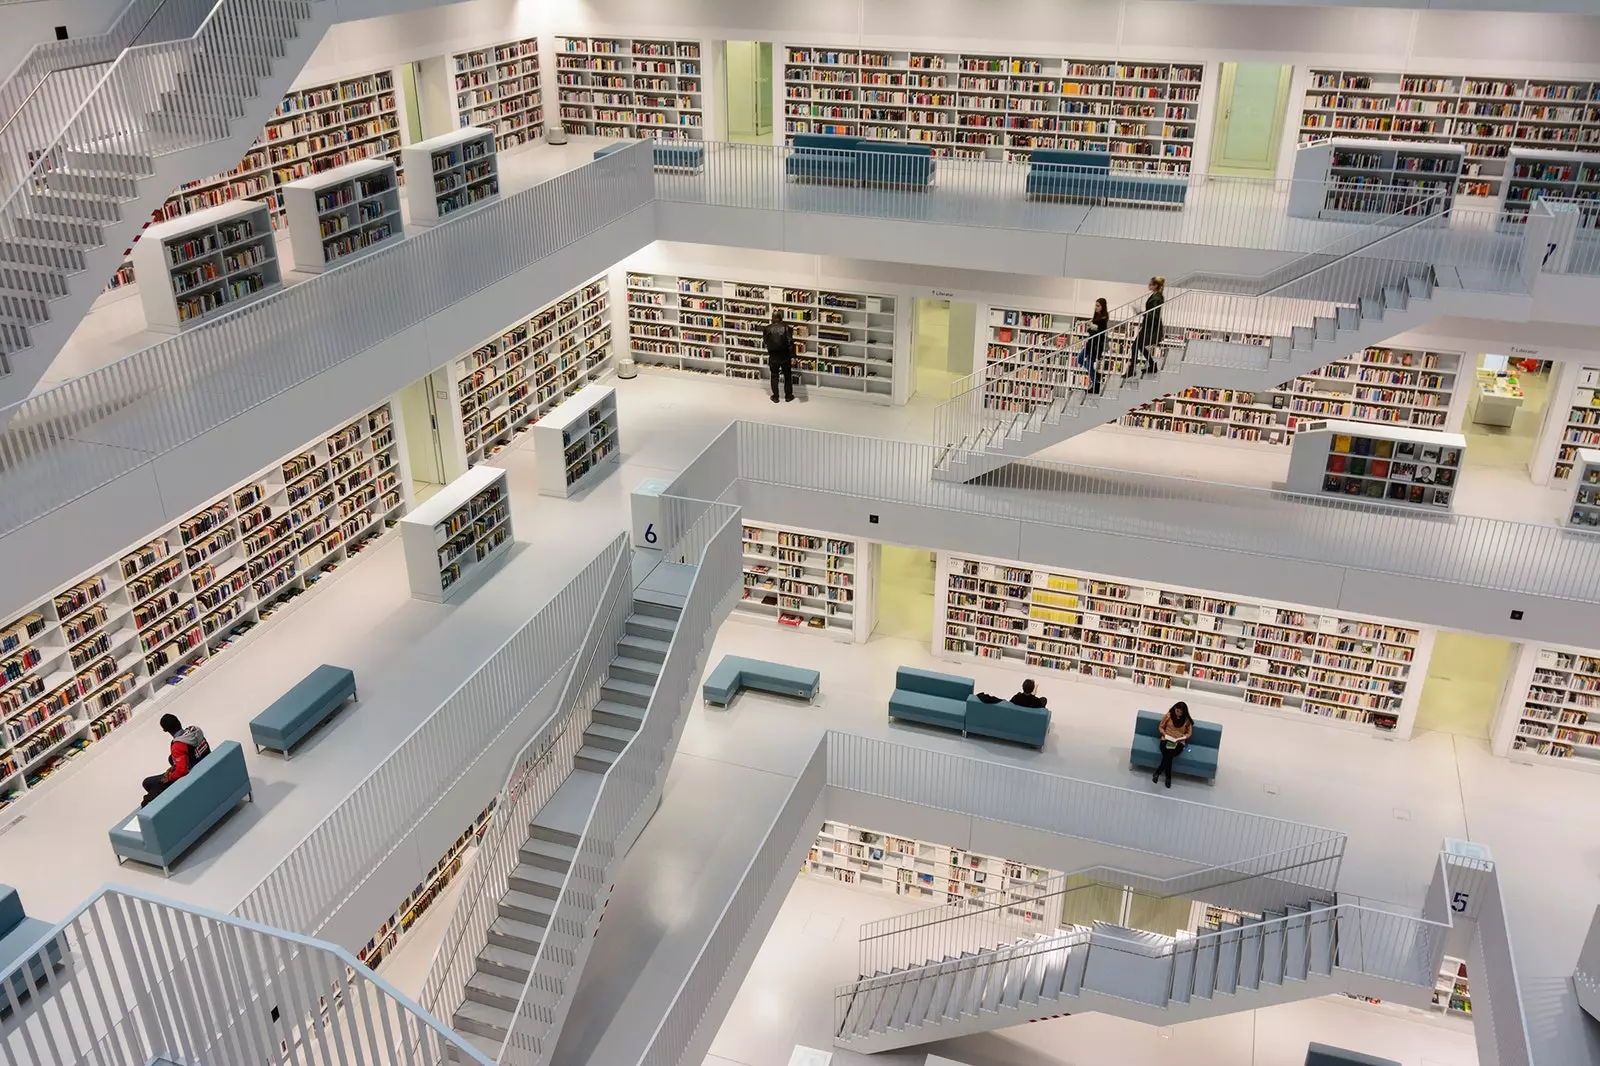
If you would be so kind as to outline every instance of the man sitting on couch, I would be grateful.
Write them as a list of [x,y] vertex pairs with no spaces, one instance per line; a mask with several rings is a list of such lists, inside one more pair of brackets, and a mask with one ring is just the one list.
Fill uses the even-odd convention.
[[206,757],[210,752],[210,747],[202,731],[196,726],[183,727],[176,715],[167,712],[159,721],[160,727],[171,736],[169,755],[169,767],[164,773],[144,778],[142,782],[145,792],[141,807],[147,805],[173,784],[188,774],[194,764]]
[[1036,695],[1036,685],[1034,680],[1028,679],[1023,682],[1021,691],[1011,697],[1010,702],[1020,707],[1033,708],[1044,708],[1047,704],[1047,699]]

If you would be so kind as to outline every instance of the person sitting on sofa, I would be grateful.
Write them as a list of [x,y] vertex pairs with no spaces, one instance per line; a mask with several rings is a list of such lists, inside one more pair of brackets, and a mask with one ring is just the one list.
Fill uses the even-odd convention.
[[162,773],[144,778],[142,782],[145,794],[140,807],[147,805],[173,784],[188,774],[194,764],[205,758],[211,752],[204,733],[196,726],[184,727],[176,715],[167,712],[159,721],[160,727],[171,736],[168,769]]
[[1036,695],[1036,685],[1034,679],[1028,679],[1023,682],[1021,691],[1011,697],[1010,702],[1020,707],[1035,708],[1044,708],[1047,704],[1047,699]]
[[1161,761],[1151,780],[1156,783],[1164,771],[1166,788],[1172,787],[1172,769],[1174,760],[1182,752],[1193,732],[1193,722],[1185,701],[1175,702],[1159,723]]

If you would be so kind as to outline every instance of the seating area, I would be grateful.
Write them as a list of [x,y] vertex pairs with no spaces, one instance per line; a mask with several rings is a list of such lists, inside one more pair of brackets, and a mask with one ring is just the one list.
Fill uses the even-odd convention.
[[706,678],[703,687],[703,697],[706,703],[721,706],[727,706],[742,688],[811,701],[816,697],[820,686],[820,671],[727,654]]
[[889,702],[890,719],[937,726],[970,735],[1017,742],[1042,749],[1049,730],[1050,716],[1048,709],[1023,708],[1009,702],[987,703],[974,694],[975,683],[972,679],[901,666],[896,673],[896,686]]
[[0,884],[0,973],[11,972],[10,981],[13,994],[19,999],[29,994],[29,975],[35,985],[47,979],[47,968],[61,965],[62,955],[59,943],[53,940],[41,951],[35,953],[26,961],[26,976],[19,962],[25,953],[39,943],[53,927],[51,923],[27,915],[17,891],[8,885]]
[[1163,176],[1110,170],[1111,158],[1108,153],[1095,151],[1065,151],[1039,149],[1031,153],[1025,191],[1029,199],[1053,199],[1081,203],[1163,207],[1181,209],[1185,201],[1188,185],[1182,177],[1167,178]]
[[[705,146],[701,143],[656,141],[652,149],[654,169],[694,173],[702,171],[704,166]],[[596,150],[592,157],[597,160],[628,147],[633,141],[619,141]]]
[[[1173,762],[1173,773],[1214,782],[1217,774],[1218,759],[1223,728],[1220,724],[1193,719],[1193,730],[1190,740]],[[1130,755],[1130,766],[1135,769],[1154,770],[1159,767],[1161,760],[1159,725],[1163,715],[1150,710],[1139,710]]]
[[931,148],[924,145],[824,134],[799,134],[794,137],[793,150],[786,159],[786,174],[791,180],[856,185],[886,186],[924,191],[931,187],[937,168]]
[[347,701],[357,699],[355,677],[349,669],[322,664],[250,721],[250,728],[253,742],[258,753],[265,748],[281,752],[287,760],[293,747]]
[[152,801],[123,818],[109,832],[111,844],[120,864],[129,859],[160,867],[168,877],[173,864],[210,829],[232,812],[239,801],[253,796],[241,745],[235,741],[223,742],[184,776]]

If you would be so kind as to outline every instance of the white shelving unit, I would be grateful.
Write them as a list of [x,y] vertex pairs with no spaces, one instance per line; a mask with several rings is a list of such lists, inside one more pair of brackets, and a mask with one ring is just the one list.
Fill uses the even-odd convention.
[[630,346],[635,361],[649,365],[758,382],[765,389],[771,381],[761,332],[776,309],[794,328],[796,341],[795,374],[808,386],[839,390],[889,404],[895,396],[896,297],[839,290],[800,288],[763,283],[629,272],[626,280]]
[[[1577,148],[1562,150],[1538,149],[1519,147],[1511,149],[1507,158],[1505,179],[1502,186],[1500,206],[1507,221],[1522,222],[1533,201],[1540,199],[1600,199],[1600,157],[1594,154],[1600,147],[1600,125],[1591,136],[1596,139],[1595,150],[1587,151]],[[1586,227],[1593,227],[1594,216],[1590,211],[1580,214],[1580,222]]]
[[283,195],[296,270],[318,273],[383,246],[404,239],[400,205],[400,189],[394,164],[386,159],[373,159],[345,165],[283,186]]
[[870,633],[870,566],[863,542],[822,533],[746,521],[743,527],[743,590],[735,614],[750,620],[823,631],[841,640],[863,642]]
[[1472,1013],[1471,994],[1468,976],[1467,963],[1461,959],[1445,955],[1442,959],[1432,999],[1432,1007],[1442,1013],[1470,1018]]
[[409,145],[402,149],[402,159],[410,175],[406,190],[412,225],[434,225],[453,214],[497,197],[500,191],[494,130],[473,126]]
[[1434,511],[1450,511],[1464,459],[1466,438],[1457,434],[1339,421],[1301,423],[1293,442],[1286,488],[1292,493],[1336,495],[1362,501]]
[[1395,214],[1411,207],[1421,197],[1437,195],[1441,198],[1431,213],[1447,214],[1454,201],[1457,179],[1462,173],[1466,150],[1460,145],[1397,141],[1383,142],[1345,138],[1300,143],[1295,155],[1288,210],[1290,216],[1354,221]]
[[503,151],[536,140],[543,131],[544,119],[540,79],[540,65],[537,38],[530,37],[452,55],[454,101],[458,126],[490,128],[495,132],[497,151]]
[[1378,620],[1327,613],[1300,606],[1225,598],[1200,590],[1127,582],[1088,574],[939,553],[937,566],[935,652],[950,660],[977,658],[1028,668],[1060,670],[1110,682],[1167,690],[1182,689],[1201,697],[1242,702],[1251,707],[1302,712],[1322,722],[1375,727],[1409,737],[1433,634]]
[[1600,532],[1600,449],[1579,449],[1574,458],[1574,490],[1569,516],[1570,526]]
[[560,117],[569,133],[606,137],[702,140],[704,127],[702,44],[697,40],[642,39],[557,36],[555,57]]
[[49,776],[90,742],[110,734],[150,701],[156,700],[354,555],[366,550],[404,511],[409,500],[403,446],[388,402],[355,418],[84,575],[0,628],[0,808]]
[[973,158],[1026,159],[1034,148],[1109,152],[1114,170],[1188,174],[1203,83],[1204,64],[919,51],[789,46],[784,69],[785,135],[819,133],[930,144],[936,154]]
[[572,291],[487,340],[477,348],[455,360],[451,366],[457,421],[458,470],[491,458],[530,428],[535,421],[607,372],[612,364],[610,303],[606,277],[602,276]]
[[254,201],[241,201],[199,211],[146,229],[133,247],[132,260],[138,278],[141,303],[149,329],[172,332],[190,327],[263,297],[281,287],[282,278],[268,205]]
[[480,464],[449,484],[399,522],[411,592],[415,598],[445,603],[473,587],[508,558],[514,538],[508,486],[505,470]]
[[1038,922],[1046,931],[1060,926],[1061,897],[1039,900],[1047,882],[1062,875],[1057,871],[905,836],[885,833],[833,820],[824,821],[804,863],[802,873],[868,889],[926,900],[935,904],[964,904],[974,907],[998,907],[1003,892],[1009,916],[1027,922]]
[[1559,760],[1565,765],[1600,771],[1600,653],[1567,647],[1532,647],[1524,653],[1532,658],[1523,667],[1526,680],[1520,704],[1510,708],[1516,718],[1509,746],[1510,757],[1527,761]]
[[532,436],[540,494],[568,498],[600,479],[620,462],[620,428],[614,387],[592,384],[584,387],[532,425]]
[[1561,440],[1554,466],[1553,477],[1558,480],[1570,478],[1579,449],[1600,447],[1600,367],[1582,366],[1577,373],[1577,381],[1568,408]]

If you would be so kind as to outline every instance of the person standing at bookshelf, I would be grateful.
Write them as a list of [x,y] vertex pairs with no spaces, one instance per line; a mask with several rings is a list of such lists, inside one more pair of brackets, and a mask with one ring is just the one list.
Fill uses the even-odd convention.
[[1096,298],[1090,325],[1090,331],[1083,350],[1090,382],[1090,394],[1099,395],[1101,390],[1100,363],[1104,353],[1109,329],[1109,314],[1106,299]]
[[170,736],[169,757],[169,766],[163,773],[144,778],[142,782],[145,794],[140,807],[147,805],[173,784],[188,774],[194,765],[206,757],[210,752],[209,744],[202,731],[196,726],[184,727],[175,714],[167,713],[160,718],[159,725]]
[[1166,788],[1171,788],[1173,762],[1184,749],[1193,731],[1193,723],[1185,702],[1177,701],[1163,717],[1158,726],[1161,761],[1156,771],[1152,776],[1152,782],[1157,782],[1164,772]]
[[794,400],[792,362],[795,352],[794,334],[780,310],[773,310],[770,323],[762,332],[771,376],[771,399],[773,403],[779,402],[780,380],[782,384],[785,402]]
[[1148,283],[1149,291],[1139,329],[1135,350],[1129,361],[1139,364],[1130,368],[1134,376],[1144,373],[1157,374],[1160,369],[1159,360],[1163,335],[1162,311],[1165,280],[1164,276],[1153,276]]

